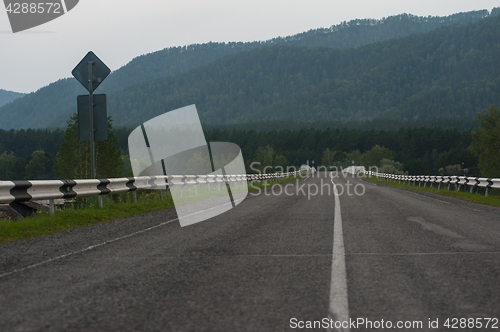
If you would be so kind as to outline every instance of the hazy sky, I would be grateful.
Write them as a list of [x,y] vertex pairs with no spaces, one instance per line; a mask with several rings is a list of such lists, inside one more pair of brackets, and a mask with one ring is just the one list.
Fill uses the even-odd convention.
[[300,0],[255,0],[249,1],[227,0],[81,0],[75,8],[63,16],[45,24],[23,32],[12,34],[4,6],[0,8],[0,89],[22,92],[32,92],[61,78],[69,77],[73,68],[89,50],[94,51],[112,70],[116,70],[137,56],[172,46],[181,46],[196,43],[265,40],[279,36],[286,36],[321,27],[326,27],[356,18],[379,18],[405,13],[423,16],[431,15],[444,16],[459,12],[483,9],[489,10],[500,5],[499,0],[420,0],[416,1],[394,0]]

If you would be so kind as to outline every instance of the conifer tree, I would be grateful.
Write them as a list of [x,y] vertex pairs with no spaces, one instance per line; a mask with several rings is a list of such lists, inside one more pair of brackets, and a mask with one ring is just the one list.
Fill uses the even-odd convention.
[[480,126],[478,130],[472,132],[473,143],[470,145],[469,150],[479,156],[479,166],[482,176],[489,177],[500,177],[500,110],[492,104],[486,113],[481,112],[477,114],[477,121]]
[[[91,178],[91,166],[90,141],[82,142],[79,140],[78,125],[78,117],[75,112],[68,122],[68,126],[65,132],[62,145],[57,155],[56,161],[53,170],[55,176],[61,179],[87,179]],[[123,159],[118,148],[118,140],[113,131],[111,116],[108,116],[108,139],[104,141],[95,141],[96,178],[110,178],[123,176]]]

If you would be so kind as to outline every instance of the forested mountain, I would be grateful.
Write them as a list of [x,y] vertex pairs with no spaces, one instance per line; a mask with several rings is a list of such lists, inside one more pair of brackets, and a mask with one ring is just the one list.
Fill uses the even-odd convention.
[[453,129],[461,131],[477,130],[478,124],[475,118],[461,118],[455,117],[453,118],[441,118],[417,119],[399,120],[395,119],[379,118],[368,120],[343,122],[339,120],[333,121],[312,122],[298,121],[266,121],[225,124],[204,124],[203,128],[207,130],[217,129],[222,131],[231,130],[247,130],[250,128],[258,132],[310,129],[322,130],[333,129],[353,129],[365,131],[376,130],[393,131],[397,131],[402,128],[409,128],[407,129],[420,128],[427,129],[440,128],[446,130]]
[[[239,42],[198,44],[181,47],[167,48],[160,51],[137,57],[106,80],[102,85],[103,90],[116,91],[135,84],[157,78],[176,75],[204,65],[224,56],[267,46],[283,44],[301,46],[321,46],[339,48],[353,48],[389,39],[402,37],[412,34],[425,33],[445,25],[470,23],[479,21],[491,15],[487,10],[481,10],[464,13],[460,13],[444,17],[421,17],[405,14],[384,18],[380,20],[370,19],[358,19],[332,26],[326,29],[317,29],[284,38],[280,37],[263,42]],[[500,8],[492,10],[491,17],[500,14]]]
[[[333,161],[344,162],[344,167],[349,166],[354,158],[356,164],[360,162],[356,157],[360,152],[365,153],[377,145],[385,148],[392,152],[392,159],[404,163],[404,170],[410,174],[437,175],[439,169],[451,165],[463,163],[469,169],[470,175],[479,175],[479,171],[477,157],[466,150],[472,140],[470,131],[444,130],[439,128],[429,129],[418,128],[410,129],[401,129],[397,131],[366,131],[354,129],[334,129],[318,130],[313,128],[307,129],[260,132],[252,130],[210,130],[206,132],[207,141],[215,141],[234,142],[240,146],[247,165],[247,172],[252,173],[248,166],[253,161],[258,161],[258,148],[270,145],[276,153],[285,157],[289,165],[299,165],[307,162],[312,166],[324,165],[331,166],[339,163],[326,164],[322,161],[325,150],[329,149],[335,154]],[[377,165],[380,160],[369,165]]]
[[20,129],[22,130],[0,130],[0,180],[46,179],[54,179],[52,172],[52,167],[57,153],[61,145],[64,131],[60,130],[50,131],[46,129],[28,130]]
[[[253,172],[249,165],[254,161],[259,161],[258,151],[262,148],[272,148],[276,154],[285,156],[287,165],[299,166],[304,163],[318,166],[325,163],[323,158],[326,148],[333,154],[333,161],[327,165],[350,165],[352,160],[359,162],[360,153],[366,153],[377,145],[386,149],[392,155],[391,159],[404,163],[404,170],[414,174],[437,175],[439,169],[464,162],[471,175],[479,175],[478,158],[465,149],[472,143],[471,131],[446,130],[439,128],[425,128],[401,129],[395,131],[347,129],[324,129],[310,128],[264,131],[237,129],[221,129],[213,127],[204,130],[207,141],[223,141],[236,143],[240,146],[247,166],[247,172]],[[62,143],[64,132],[60,130],[0,130],[0,180],[45,179],[55,179],[52,170],[56,155]],[[121,153],[128,154],[127,138],[133,128],[122,128],[115,131]]]
[[24,96],[24,94],[6,90],[0,89],[0,107],[13,101]]
[[283,45],[263,48],[226,57],[187,73],[168,78],[149,81],[110,95],[108,100],[109,108],[116,125],[135,125],[167,111],[191,104],[196,104],[203,122],[216,124],[241,123],[260,121],[301,121],[306,122],[344,120],[361,120],[373,118],[408,119],[443,117],[464,117],[473,118],[478,110],[485,109],[491,104],[500,104],[500,67],[497,62],[500,51],[500,17],[494,17],[477,23],[444,27],[426,34],[391,40],[354,49],[340,49]]
[[[446,25],[461,24],[480,21],[487,17],[499,15],[500,9],[496,8],[490,15],[487,10],[456,14],[446,17],[419,17],[405,14],[386,18],[379,20],[354,20],[324,29],[311,30],[300,34],[283,38],[277,38],[264,42],[238,43],[212,43],[171,48],[138,57],[125,66],[110,75],[103,83],[97,93],[109,93],[118,91],[138,83],[145,82],[155,79],[176,76],[212,62],[228,55],[278,45],[324,46],[338,48],[354,48],[389,39],[415,34],[424,33]],[[0,113],[3,119],[0,128],[36,128],[64,126],[67,119],[76,109],[76,95],[86,93],[85,89],[72,78],[58,81],[10,104],[0,108]],[[122,113],[117,110],[110,109],[110,113]],[[259,53],[252,53],[254,57]],[[200,82],[205,79],[200,78]]]
[[358,19],[332,26],[326,29],[317,29],[284,38],[279,37],[271,40],[270,42],[276,44],[285,43],[289,45],[306,46],[321,46],[341,48],[353,48],[378,42],[384,40],[403,37],[413,34],[417,34],[429,32],[443,26],[454,24],[463,24],[477,22],[487,17],[500,15],[500,7],[493,9],[491,13],[486,10],[474,11],[463,13],[454,14],[446,17],[438,17],[434,16],[422,17],[409,14],[403,14],[389,17],[378,20],[374,19]]

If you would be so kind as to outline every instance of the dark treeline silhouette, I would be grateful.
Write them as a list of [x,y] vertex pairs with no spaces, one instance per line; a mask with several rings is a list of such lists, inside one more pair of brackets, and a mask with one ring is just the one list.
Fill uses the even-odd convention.
[[26,130],[22,129],[20,130],[0,130],[0,180],[42,179],[53,179],[52,166],[63,139],[64,131],[60,129],[53,130],[43,129],[28,129]]
[[[477,157],[466,150],[472,141],[470,131],[460,131],[455,129],[427,128],[408,128],[395,131],[348,129],[326,129],[304,128],[293,130],[256,130],[213,128],[205,130],[207,142],[233,142],[240,146],[247,165],[256,159],[258,148],[271,147],[277,154],[285,157],[288,165],[299,166],[304,163],[318,165],[322,164],[324,151],[328,149],[338,153],[338,161],[342,162],[349,154],[357,150],[362,154],[377,145],[391,150],[395,160],[404,164],[404,170],[412,174],[421,174],[436,175],[439,169],[451,165],[464,163],[471,175],[479,175]],[[45,179],[53,179],[52,167],[64,135],[63,130],[12,130],[8,131],[0,130],[0,180]],[[128,136],[132,129],[118,127],[114,132],[118,139],[121,155],[128,155]]]
[[[363,153],[368,151],[377,145],[382,146],[392,151],[395,160],[404,164],[404,170],[411,174],[438,175],[438,170],[446,166],[464,163],[469,170],[469,175],[479,175],[477,156],[466,150],[472,141],[470,130],[460,131],[455,129],[427,128],[414,128],[400,129],[396,131],[350,129],[323,129],[305,128],[294,130],[277,130],[263,131],[239,129],[227,129],[213,128],[204,131],[207,141],[233,142],[240,146],[247,165],[247,172],[252,172],[248,167],[251,162],[256,160],[256,155],[259,148],[269,146],[279,155],[283,155],[287,160],[289,166],[299,166],[304,163],[318,165],[322,163],[324,150],[328,149],[339,153],[339,163],[343,161],[348,153],[358,150]],[[127,140],[130,129],[121,128],[116,130],[116,134],[119,139],[119,147],[123,154],[128,153]]]

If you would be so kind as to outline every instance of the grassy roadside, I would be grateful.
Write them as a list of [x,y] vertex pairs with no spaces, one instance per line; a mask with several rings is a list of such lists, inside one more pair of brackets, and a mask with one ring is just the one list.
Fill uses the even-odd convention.
[[26,218],[15,221],[0,221],[0,243],[11,242],[70,230],[76,228],[114,220],[120,218],[138,215],[175,207],[170,196],[162,200],[143,201],[136,204],[132,203],[128,203],[104,204],[104,209],[100,209],[93,207],[87,207],[76,210],[69,209],[57,210],[54,216],[50,216],[47,212],[43,212],[32,215]]
[[374,177],[367,178],[363,178],[376,183],[384,184],[390,186],[414,190],[419,191],[429,192],[444,196],[451,197],[474,203],[498,207],[500,207],[500,196],[494,193],[490,193],[488,197],[476,193],[472,194],[468,192],[450,190],[448,191],[445,186],[444,189],[440,189],[427,187],[422,187],[404,184],[400,184],[397,182],[388,181],[385,179],[378,179]]
[[[47,211],[35,214],[27,218],[14,221],[9,220],[5,221],[0,221],[0,244],[10,242],[37,237],[70,230],[76,228],[110,221],[121,218],[144,214],[165,209],[175,208],[171,195],[166,191],[164,199],[160,200],[158,191],[152,191],[143,195],[138,194],[138,203],[127,202],[125,203],[114,203],[112,199],[108,196],[102,196],[105,200],[103,209],[99,209],[91,206],[76,210],[70,209],[56,210],[55,216],[50,216]],[[301,176],[298,176],[273,182],[254,184],[249,188],[249,192],[254,191],[277,184],[293,181]]]

